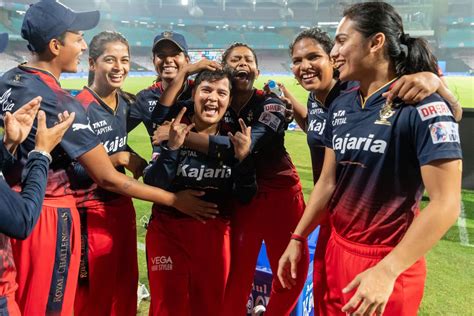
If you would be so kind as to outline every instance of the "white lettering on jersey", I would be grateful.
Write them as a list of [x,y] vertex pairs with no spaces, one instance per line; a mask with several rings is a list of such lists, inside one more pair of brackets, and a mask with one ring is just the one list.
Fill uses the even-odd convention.
[[269,112],[262,112],[259,118],[259,122],[260,122],[266,125],[276,132],[278,129],[279,124],[280,126],[281,121],[276,115]]
[[152,265],[151,268],[152,271],[169,271],[173,270],[173,262],[170,256],[157,256],[151,258]]
[[14,107],[15,103],[10,100],[9,99],[11,95],[11,88],[4,92],[3,94],[0,98],[0,103],[2,106],[2,108],[3,112],[8,111],[12,111],[13,107]]
[[429,125],[430,132],[433,144],[454,142],[460,143],[458,128],[458,124],[454,122],[449,122],[443,121],[441,122],[436,122]]
[[333,135],[332,145],[333,143],[333,149],[343,154],[348,150],[356,150],[369,151],[375,153],[379,153],[383,154],[385,151],[387,146],[387,142],[383,140],[374,139],[374,134],[369,134],[368,137],[353,137],[349,134],[347,134],[343,137],[337,137],[337,135]]
[[448,106],[443,102],[430,102],[432,103],[425,104],[416,108],[423,122],[424,121],[435,117],[442,116],[453,116]]
[[231,177],[231,168],[227,166],[223,166],[222,168],[206,168],[205,164],[198,168],[190,168],[190,164],[178,164],[177,176],[181,176],[193,178],[196,178],[196,181],[200,181],[204,178],[220,178],[222,179]]
[[321,121],[323,122],[319,122],[316,120],[311,120],[308,126],[308,132],[311,131],[318,133],[320,135],[322,135],[324,131],[326,123],[326,120]]
[[310,111],[309,112],[310,115],[322,114],[325,111],[321,108],[317,107],[317,103],[313,102],[315,103],[312,103],[312,106]]
[[116,151],[120,148],[124,147],[126,145],[127,141],[127,136],[122,137],[116,136],[114,140],[112,141],[108,140],[105,142],[103,144],[104,147],[107,152],[107,153]]
[[148,108],[149,112],[153,112],[154,109],[158,101],[156,100],[149,100],[148,103],[149,107]]
[[272,112],[276,112],[281,113],[284,115],[285,115],[286,110],[285,106],[284,106],[280,104],[274,103],[270,103],[272,104],[268,104],[264,105],[264,111]]
[[113,131],[113,129],[112,127],[107,125],[107,121],[105,120],[100,120],[102,121],[92,123],[92,125],[97,135],[100,135],[107,132]]
[[338,111],[333,113],[333,116],[332,125],[335,126],[346,124],[347,118],[345,117],[346,113],[346,111],[344,110],[340,110]]

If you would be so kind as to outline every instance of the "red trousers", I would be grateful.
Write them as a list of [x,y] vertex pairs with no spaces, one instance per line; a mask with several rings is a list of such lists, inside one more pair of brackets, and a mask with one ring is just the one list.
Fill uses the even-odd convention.
[[158,316],[186,316],[190,315],[201,316],[216,316],[220,315],[226,282],[229,271],[230,261],[230,226],[227,220],[219,219],[209,220],[204,224],[194,219],[179,219],[156,211],[149,225],[146,238],[147,260],[151,299],[151,303],[149,315]]
[[17,302],[23,315],[72,315],[80,261],[80,226],[79,217],[73,196],[64,196],[57,199],[45,198],[39,220],[29,237],[24,240],[11,240],[14,259],[17,269],[17,277],[18,289],[15,294]]
[[74,315],[82,315],[87,316],[114,315],[135,316],[137,311],[138,270],[135,210],[130,197],[120,197],[111,201],[104,202],[92,201],[87,202],[84,207],[80,207],[82,248],[81,262],[79,274],[79,280],[74,307]]
[[235,212],[232,221],[232,244],[231,251],[232,255],[231,270],[227,284],[222,315],[229,316],[241,316],[246,314],[246,304],[251,291],[257,259],[263,240],[265,241],[269,262],[274,275],[269,303],[266,309],[265,316],[277,315],[278,316],[289,315],[294,308],[306,280],[309,262],[309,253],[307,247],[298,267],[297,284],[290,290],[283,288],[276,276],[279,260],[290,240],[291,234],[296,227],[303,213],[305,205],[300,186],[296,186],[291,190],[286,190],[266,192],[259,192],[255,198],[247,205],[239,206]]
[[[328,290],[324,296],[325,315],[347,315],[341,312],[342,307],[347,303],[354,294],[355,290],[349,293],[343,294],[341,290],[354,279],[356,275],[375,265],[389,253],[394,248],[385,246],[376,246],[360,244],[347,240],[337,234],[333,229],[327,245],[326,256],[326,269]],[[384,313],[385,316],[416,316],[422,300],[426,275],[426,267],[424,258],[418,261],[400,275],[397,279],[392,293],[386,306]]]

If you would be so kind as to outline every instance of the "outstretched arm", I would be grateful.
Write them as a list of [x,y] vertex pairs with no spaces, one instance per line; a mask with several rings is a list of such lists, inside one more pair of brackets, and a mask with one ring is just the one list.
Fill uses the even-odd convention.
[[341,311],[346,312],[354,312],[358,314],[371,315],[375,312],[379,315],[383,314],[385,307],[392,292],[396,279],[402,273],[428,252],[442,237],[454,223],[459,215],[460,208],[462,160],[438,160],[421,167],[422,178],[430,198],[428,205],[413,221],[402,240],[386,257],[373,267],[359,274],[343,290],[344,294],[356,289],[355,293]]
[[[311,194],[303,215],[295,229],[294,234],[306,238],[322,221],[327,216],[327,206],[334,191],[336,186],[336,160],[335,153],[331,148],[326,148],[322,173]],[[290,288],[296,284],[297,274],[297,266],[302,254],[302,241],[297,239],[291,239],[285,251],[279,261],[278,270],[277,275],[283,287]]]

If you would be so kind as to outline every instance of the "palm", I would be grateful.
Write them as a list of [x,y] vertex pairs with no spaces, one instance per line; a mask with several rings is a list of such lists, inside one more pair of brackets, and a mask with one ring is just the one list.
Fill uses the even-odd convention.
[[34,117],[28,114],[19,114],[17,115],[13,114],[10,119],[10,123],[5,126],[5,136],[13,142],[16,143],[20,143],[24,141],[30,132],[32,127]]
[[30,132],[35,118],[40,106],[41,97],[36,97],[23,106],[14,113],[6,113],[4,119],[5,141],[11,143],[18,144],[24,141]]

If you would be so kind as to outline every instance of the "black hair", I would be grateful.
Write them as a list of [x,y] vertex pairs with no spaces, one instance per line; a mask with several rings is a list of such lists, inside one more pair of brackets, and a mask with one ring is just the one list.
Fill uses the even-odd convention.
[[[113,42],[118,42],[122,43],[127,46],[128,50],[130,54],[130,49],[129,44],[126,38],[121,34],[117,32],[111,31],[103,31],[94,36],[89,45],[89,58],[96,61],[98,57],[104,53],[106,45]],[[92,86],[94,79],[94,72],[89,70],[88,79],[88,86]]]
[[197,88],[203,81],[212,82],[218,81],[227,78],[229,83],[229,91],[232,91],[232,74],[230,70],[226,68],[222,69],[218,69],[213,71],[205,69],[198,73],[194,81],[194,87]]
[[248,44],[240,42],[236,42],[232,44],[224,51],[224,52],[222,55],[222,59],[221,63],[225,66],[226,64],[226,60],[234,48],[240,47],[244,47],[248,49],[252,52],[257,68],[258,68],[258,61],[257,56],[254,50]]
[[[309,29],[301,31],[299,34],[298,33],[292,42],[289,46],[289,54],[291,58],[293,54],[294,47],[300,40],[308,38],[313,40],[322,47],[324,51],[331,59],[330,54],[334,44],[334,42],[331,38],[326,32],[321,29],[317,27],[314,27]],[[337,79],[339,77],[339,73],[337,69],[333,69],[333,78]]]
[[429,71],[438,74],[437,60],[430,50],[426,40],[421,38],[413,38],[404,33],[402,18],[390,4],[383,2],[365,2],[355,4],[344,10],[343,16],[355,22],[355,29],[360,32],[366,39],[378,33],[384,33],[386,40],[386,53],[395,66],[395,71],[398,76],[425,71]]
[[289,53],[291,58],[295,44],[303,39],[307,38],[315,40],[323,49],[329,56],[334,44],[333,40],[330,37],[326,32],[321,29],[317,27],[314,27],[309,29],[302,31],[298,34],[296,36],[293,41],[289,46]]

